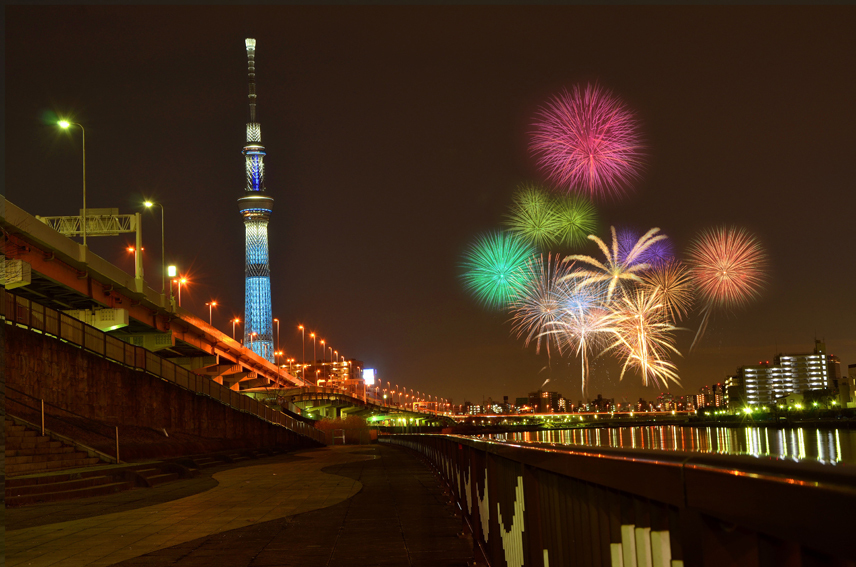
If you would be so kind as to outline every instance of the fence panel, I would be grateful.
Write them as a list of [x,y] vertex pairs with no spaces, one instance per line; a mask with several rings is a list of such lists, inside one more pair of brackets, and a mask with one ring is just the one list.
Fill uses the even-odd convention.
[[55,337],[59,337],[60,322],[59,324],[60,314],[58,311],[51,309],[46,309],[45,316],[44,332]]
[[44,321],[45,307],[42,305],[34,303],[30,303],[30,324],[31,328],[36,329],[43,331],[44,329]]
[[30,301],[25,298],[16,295],[15,310],[14,320],[19,323],[29,326],[30,322]]
[[81,346],[83,346],[83,330],[84,324],[80,321],[68,316],[64,314],[60,314],[60,337],[71,343]]
[[176,367],[175,378],[175,383],[184,388],[189,388],[189,377],[192,373],[185,369],[180,367]]
[[175,382],[175,376],[177,365],[167,360],[162,360],[161,365],[161,377],[171,382]]
[[145,370],[157,376],[161,376],[162,366],[163,359],[159,357],[154,353],[149,351],[145,351]]
[[92,327],[88,325],[84,325],[83,329],[84,331],[84,348],[103,356],[105,353],[105,334],[96,328]]
[[125,362],[125,342],[109,335],[105,337],[105,350],[104,354],[106,358],[121,363]]

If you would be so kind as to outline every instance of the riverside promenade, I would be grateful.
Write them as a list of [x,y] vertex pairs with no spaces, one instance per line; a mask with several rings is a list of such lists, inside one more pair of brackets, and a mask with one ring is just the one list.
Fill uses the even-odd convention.
[[318,566],[466,566],[473,558],[471,542],[459,536],[463,524],[435,476],[414,453],[383,445],[328,447],[206,469],[197,478],[95,498],[6,509],[6,566],[73,567],[118,565],[124,567],[188,567],[226,565],[231,567]]

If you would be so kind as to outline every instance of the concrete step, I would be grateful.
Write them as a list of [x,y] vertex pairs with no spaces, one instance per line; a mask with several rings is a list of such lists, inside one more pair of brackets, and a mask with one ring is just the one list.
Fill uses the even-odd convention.
[[52,461],[34,462],[15,464],[11,465],[7,463],[5,468],[7,477],[10,476],[28,474],[83,467],[90,466],[101,461],[96,457],[86,458],[80,459]]
[[[5,427],[5,434],[7,438],[9,437],[24,436],[28,431],[25,426],[11,424],[13,423],[7,420]],[[29,432],[35,434],[35,431]]]
[[225,462],[220,459],[205,457],[198,458],[194,459],[193,460],[199,470],[200,469],[215,466],[216,466]]
[[14,465],[26,463],[36,463],[53,461],[57,461],[88,458],[87,453],[78,452],[74,452],[74,448],[70,447],[71,451],[64,451],[63,448],[50,452],[44,452],[37,454],[28,454],[20,455],[6,459],[6,465]]
[[122,481],[81,488],[36,494],[23,495],[6,497],[6,506],[10,507],[21,506],[31,504],[97,496],[101,496],[130,489],[132,486],[130,482]]
[[83,470],[85,471],[65,472],[56,472],[49,475],[27,476],[11,478],[6,478],[6,485],[10,487],[28,486],[39,484],[48,484],[73,480],[95,476],[103,476],[103,471],[95,470]]
[[20,449],[24,450],[48,445],[51,443],[58,443],[50,439],[52,438],[45,436],[33,436],[19,439],[6,440],[6,447],[10,449]]
[[180,479],[180,475],[177,473],[161,473],[163,474],[158,474],[147,477],[147,480],[152,486],[169,482]]
[[14,478],[7,481],[5,489],[5,495],[7,500],[12,497],[68,491],[111,483],[111,478],[105,475],[93,476],[69,480],[54,480],[56,479],[69,476],[67,475],[60,475],[56,477],[44,477],[56,481],[52,482],[47,482],[27,484],[16,484]]
[[71,453],[75,452],[75,448],[71,446],[65,446],[58,442],[52,442],[46,446],[39,446],[29,449],[5,450],[6,458],[30,455],[52,454]]
[[236,453],[237,454],[232,454],[228,455],[229,460],[234,463],[246,460],[249,460],[249,457],[245,455]]
[[160,473],[160,469],[155,467],[151,468],[134,469],[134,472],[146,478],[153,476]]

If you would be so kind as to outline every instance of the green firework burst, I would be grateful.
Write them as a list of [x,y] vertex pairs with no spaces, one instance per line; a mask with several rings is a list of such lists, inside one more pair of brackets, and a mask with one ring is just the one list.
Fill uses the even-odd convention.
[[492,309],[503,309],[526,287],[528,282],[526,272],[527,261],[536,251],[527,241],[515,234],[508,232],[493,232],[479,238],[464,255],[462,267],[464,271],[462,277],[465,288],[472,293],[479,302]]
[[553,204],[554,214],[559,227],[555,235],[556,241],[569,247],[577,247],[587,242],[588,235],[596,233],[597,225],[597,212],[591,201],[581,196],[567,196],[555,199]]
[[555,200],[544,191],[533,185],[527,185],[520,188],[516,194],[507,223],[510,231],[531,242],[544,250],[557,243],[557,236],[561,230],[560,220],[556,213]]

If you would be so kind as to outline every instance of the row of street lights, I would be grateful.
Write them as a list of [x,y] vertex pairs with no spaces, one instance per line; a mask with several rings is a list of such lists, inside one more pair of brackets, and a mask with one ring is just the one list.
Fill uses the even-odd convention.
[[[82,163],[83,193],[81,217],[80,222],[84,248],[88,248],[87,239],[87,218],[86,195],[86,174],[85,151],[85,130],[82,124],[76,122],[72,122],[63,119],[58,121],[58,126],[66,130],[73,126],[79,127],[81,131],[82,141]],[[143,205],[147,208],[151,208],[157,205],[161,210],[161,237],[162,251],[161,255],[162,265],[162,294],[165,295],[166,291],[166,284],[167,272],[165,264],[164,216],[164,209],[161,203],[146,200]],[[179,287],[179,306],[180,304],[180,294],[181,284],[186,283],[186,279],[182,278],[178,279]],[[135,253],[140,253],[140,251],[135,251]],[[170,274],[171,277],[176,274]]]
[[[326,340],[322,339],[319,340],[315,332],[310,332],[309,336],[313,342],[313,367],[317,362],[317,343],[320,342],[322,347],[322,369],[326,363],[327,350],[330,354],[330,365],[337,364],[341,361],[344,365],[345,360],[344,356],[339,354],[338,350],[333,349],[333,347],[327,344]],[[305,380],[304,372],[307,367],[305,350],[306,352],[306,330],[303,324],[298,324],[297,329],[301,332],[302,342],[302,364],[301,368],[302,376]],[[317,373],[321,372],[316,368],[315,382],[317,383],[319,378]]]

